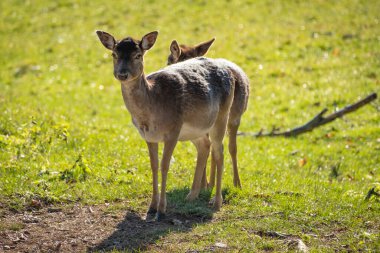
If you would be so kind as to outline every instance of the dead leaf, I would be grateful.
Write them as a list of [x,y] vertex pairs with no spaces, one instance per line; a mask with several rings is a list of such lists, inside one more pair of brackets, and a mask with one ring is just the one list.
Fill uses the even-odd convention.
[[28,235],[27,237],[24,233],[20,233],[19,238],[20,240],[24,241],[28,240]]
[[340,49],[338,48],[334,48],[332,52],[332,55],[335,56],[339,56],[340,52]]
[[303,158],[298,161],[298,165],[301,167],[305,166],[307,162],[307,159],[305,158]]
[[218,242],[214,244],[216,245],[215,246],[219,248],[227,248],[227,244],[219,242]]
[[301,239],[296,239],[297,243],[298,243],[297,246],[298,250],[302,252],[308,252],[309,250],[308,248],[305,244]]
[[37,208],[41,208],[42,206],[42,205],[41,201],[33,199],[32,198],[30,205],[33,207]]
[[288,241],[288,243],[289,247],[296,250],[300,252],[309,252],[309,250],[308,248],[302,240],[298,238],[293,238]]

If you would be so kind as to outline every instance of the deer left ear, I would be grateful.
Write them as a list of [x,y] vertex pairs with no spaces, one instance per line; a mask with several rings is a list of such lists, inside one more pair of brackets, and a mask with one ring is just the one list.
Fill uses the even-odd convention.
[[155,43],[158,35],[158,31],[153,31],[143,36],[142,41],[141,39],[140,45],[141,49],[145,50],[149,50]]
[[175,40],[173,40],[170,46],[171,55],[176,62],[179,58],[181,54],[181,51],[180,46],[179,46],[177,41]]
[[106,32],[97,30],[99,31],[96,31],[97,34],[99,39],[101,42],[107,49],[112,50],[113,50],[116,44],[116,41],[112,35]]

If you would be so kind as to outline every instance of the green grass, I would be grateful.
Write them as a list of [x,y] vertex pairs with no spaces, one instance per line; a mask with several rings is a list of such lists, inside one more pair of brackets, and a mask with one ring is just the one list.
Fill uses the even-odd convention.
[[[157,44],[145,55],[146,73],[157,70],[165,66],[171,40],[176,38],[180,43],[193,44],[217,37],[207,56],[226,58],[239,64],[251,79],[251,93],[249,107],[242,120],[241,131],[255,132],[262,128],[270,130],[273,125],[286,129],[304,123],[325,107],[331,111],[357,101],[372,92],[380,92],[380,5],[378,1],[177,1],[42,1],[1,1],[0,6],[0,171],[0,201],[5,208],[24,209],[37,199],[49,203],[80,201],[87,204],[120,201],[127,201],[130,209],[142,212],[148,207],[151,191],[151,177],[147,147],[133,126],[122,99],[119,84],[113,77],[110,53],[105,50],[94,33],[98,29],[108,31],[119,38],[129,35],[138,38],[153,30],[160,30]],[[224,184],[226,202],[220,212],[214,214],[212,222],[200,223],[190,231],[180,233],[173,232],[157,239],[155,251],[209,250],[217,242],[225,242],[231,251],[289,251],[288,245],[275,238],[256,236],[254,231],[276,231],[301,237],[312,251],[380,251],[380,201],[374,196],[364,202],[367,192],[374,187],[380,188],[380,131],[379,100],[356,112],[314,131],[295,138],[264,138],[238,137],[239,168],[243,186],[241,191],[233,188],[231,166],[227,151]],[[183,213],[207,215],[203,199],[194,204],[186,204],[182,198],[191,184],[195,165],[195,148],[189,143],[179,143],[176,148],[168,177],[169,207]],[[300,167],[299,159],[307,159],[306,165]]]

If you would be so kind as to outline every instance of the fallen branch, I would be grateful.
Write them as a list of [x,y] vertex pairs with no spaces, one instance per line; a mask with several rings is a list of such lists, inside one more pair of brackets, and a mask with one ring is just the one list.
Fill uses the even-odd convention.
[[271,131],[267,133],[263,133],[263,128],[257,133],[251,133],[239,132],[238,135],[246,136],[261,137],[269,136],[270,137],[282,136],[289,137],[298,135],[307,132],[311,131],[318,127],[326,124],[333,121],[338,118],[342,117],[344,115],[354,111],[369,103],[377,98],[377,94],[375,93],[370,94],[370,95],[354,104],[346,106],[346,107],[325,117],[322,116],[327,112],[327,109],[325,108],[312,119],[310,121],[303,125],[284,132],[278,132],[280,128],[273,127]]
[[367,201],[373,196],[380,197],[380,194],[375,191],[376,187],[372,187],[374,188],[371,188],[369,192],[367,194],[365,198],[365,201]]

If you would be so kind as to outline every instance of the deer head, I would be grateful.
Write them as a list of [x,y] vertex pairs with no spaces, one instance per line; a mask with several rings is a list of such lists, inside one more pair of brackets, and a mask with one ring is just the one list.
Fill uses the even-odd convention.
[[171,52],[168,58],[168,65],[187,60],[192,58],[199,57],[205,55],[212,44],[214,42],[215,38],[214,38],[210,40],[199,44],[193,47],[184,45],[179,45],[176,40],[173,40],[170,46],[170,52]]
[[127,82],[135,79],[139,77],[143,74],[143,57],[146,51],[150,49],[154,45],[158,35],[158,31],[151,32],[143,36],[141,40],[137,40],[130,37],[125,38],[119,41],[115,40],[115,38],[110,34],[106,32],[102,31],[96,31],[100,41],[106,48],[112,51],[113,60],[114,66],[114,71],[113,71],[115,78],[120,81]]

